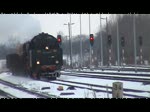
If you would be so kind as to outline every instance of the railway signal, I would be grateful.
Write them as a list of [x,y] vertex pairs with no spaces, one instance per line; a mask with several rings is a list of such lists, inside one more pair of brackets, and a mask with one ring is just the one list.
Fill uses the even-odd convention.
[[125,38],[123,37],[121,37],[121,46],[124,47],[125,45]]
[[139,38],[139,45],[142,46],[143,44],[143,39],[141,35]]
[[140,63],[143,64],[143,51],[142,47],[143,43],[143,39],[142,36],[139,36],[139,40],[140,50]]
[[108,50],[109,56],[108,63],[110,67],[112,59],[111,54],[112,50],[111,47],[112,43],[112,39],[111,35],[108,35],[108,40],[107,40],[109,48]]
[[94,42],[94,35],[92,34],[90,34],[90,39],[89,37],[90,43],[90,45],[93,46]]
[[122,49],[121,47],[122,53],[122,66],[125,62],[125,48],[124,50],[125,44],[125,39],[122,35],[121,40],[121,45]]
[[112,40],[111,35],[108,35],[108,45],[111,46],[112,42]]
[[62,35],[57,35],[57,40],[60,45],[62,41],[61,36]]

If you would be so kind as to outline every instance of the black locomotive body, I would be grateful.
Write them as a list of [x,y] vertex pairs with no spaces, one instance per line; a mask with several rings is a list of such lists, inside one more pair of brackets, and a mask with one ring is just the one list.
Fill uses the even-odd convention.
[[40,34],[32,38],[32,40],[27,42],[23,44],[21,48],[20,53],[16,54],[11,54],[6,56],[7,64],[7,66],[13,73],[18,74],[16,73],[30,74],[31,77],[39,79],[41,77],[48,77],[55,78],[60,76],[60,70],[63,64],[62,54],[63,56],[62,49],[59,43],[55,37],[46,33],[40,33]]

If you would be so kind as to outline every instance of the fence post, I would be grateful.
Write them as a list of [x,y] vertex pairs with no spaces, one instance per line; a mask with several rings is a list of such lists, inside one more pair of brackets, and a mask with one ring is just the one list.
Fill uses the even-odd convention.
[[114,82],[113,84],[112,93],[112,97],[115,98],[123,98],[123,83],[121,82]]

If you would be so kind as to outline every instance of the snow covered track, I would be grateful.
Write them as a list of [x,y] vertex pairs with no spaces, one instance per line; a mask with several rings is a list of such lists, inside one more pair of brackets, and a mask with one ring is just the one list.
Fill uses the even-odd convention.
[[[0,79],[0,86],[4,86],[3,87],[5,86],[5,88],[9,88],[9,91],[11,87],[11,91],[15,91],[13,92],[17,91],[15,92],[20,92],[20,94],[26,94],[27,98],[31,97],[32,98],[50,98],[50,96],[42,94],[32,91],[30,91],[24,88],[20,87],[19,87],[16,85],[6,81]],[[11,95],[14,96],[15,98],[15,95]],[[6,90],[5,93],[7,93]],[[16,97],[17,99],[17,96]]]
[[[62,71],[62,75],[57,79],[59,80],[51,80],[51,81],[47,79],[41,78],[41,80],[34,80],[21,74],[21,76],[16,75],[12,75],[12,73],[10,72],[4,71],[4,69],[1,69],[0,78],[1,80],[9,82],[13,84],[18,87],[19,86],[20,88],[36,93],[34,92],[44,95],[46,95],[46,97],[40,96],[36,96],[38,95],[28,93],[14,88],[11,89],[11,91],[7,91],[7,89],[12,87],[6,86],[4,84],[3,88],[1,85],[3,84],[0,84],[0,89],[3,91],[7,92],[5,95],[4,93],[4,97],[8,98],[10,97],[25,98],[112,98],[112,83],[118,81],[123,83],[123,98],[149,98],[150,96],[149,85],[143,85],[143,83],[134,81],[126,81],[108,77],[108,78],[105,76],[111,76],[126,77],[136,77],[143,78],[147,77],[147,79],[150,79],[149,76],[146,76],[140,77],[140,74],[137,74],[137,76],[132,76],[136,73],[134,71],[134,74],[130,76],[126,75],[108,74],[100,74],[96,70],[94,72],[98,73],[92,73],[93,71],[88,71],[90,70],[85,71],[85,73],[79,72],[73,72],[73,70],[70,70],[70,72]],[[59,87],[63,87],[63,90],[58,90]],[[72,87],[76,88],[74,89],[68,89]],[[96,77],[102,76],[104,77],[98,78]],[[16,95],[13,97],[14,96],[9,96],[9,94],[12,95]],[[114,73],[111,71],[107,71],[109,74],[109,72]],[[8,97],[7,97],[7,93],[9,92]],[[75,76],[76,75],[81,76],[79,77]],[[123,72],[120,72],[116,71],[116,72],[121,73]],[[90,76],[91,77],[86,77],[86,76]],[[102,72],[101,70],[98,71]],[[148,80],[147,83],[149,83]],[[109,95],[109,96],[106,95],[110,94]],[[70,75],[75,75],[73,76]],[[15,92],[18,91],[20,92]]]
[[[93,87],[106,88],[112,89],[112,87],[105,86],[101,85],[92,84],[79,82],[72,81],[58,80],[58,81],[71,83],[84,85]],[[150,93],[150,91],[137,90],[124,88],[124,91],[128,91],[141,92],[146,92]]]
[[100,72],[92,71],[93,72],[87,71],[81,71],[78,73],[89,73],[102,74],[116,75],[130,76],[137,76],[146,77],[150,77],[150,72],[143,72],[145,73],[141,72],[137,72],[131,71],[133,72],[123,71],[118,71],[120,72],[116,71],[111,71],[113,72],[109,71],[104,71],[102,72],[98,71]]
[[[87,98],[84,94],[89,93],[91,96],[87,97],[89,98],[109,98],[105,95],[108,94],[109,94],[110,98],[109,96],[110,99],[112,95],[112,88],[111,86],[112,82],[109,84],[109,82],[111,81],[107,80],[107,84],[110,86],[106,86],[106,83],[104,83],[100,82],[105,79],[101,79],[89,78],[91,82],[85,81],[85,79],[87,80],[88,78],[77,77],[73,76],[63,76],[63,75],[57,80],[53,80],[51,81],[47,80],[45,81],[44,79],[39,81],[31,79],[32,78],[18,76],[14,76],[10,73],[3,73],[0,75],[1,79],[2,80],[6,80],[4,81],[12,83],[16,86],[27,88],[27,89],[32,91],[33,92],[37,91],[36,92],[48,95],[49,99],[51,95],[54,98],[56,98],[56,96],[62,98],[66,97],[73,98]],[[148,98],[150,93],[148,88],[147,90],[140,86],[139,90],[138,88],[129,88],[127,87],[125,82],[124,87],[124,98]],[[28,96],[26,95],[27,98],[37,98],[37,96],[36,95]],[[61,91],[57,90],[59,86],[63,86],[64,89]],[[75,90],[73,90],[67,89],[72,86],[75,87]],[[93,92],[94,93],[96,94],[96,97],[92,96]],[[133,85],[139,86],[140,85],[135,84],[132,81]],[[5,90],[7,89],[5,88],[0,88],[0,89]],[[99,82],[94,82],[97,80]],[[40,98],[44,98],[42,97],[40,96]],[[21,93],[22,95],[23,96],[23,93]],[[23,98],[22,97],[18,97],[21,98]],[[11,93],[13,92],[8,92]]]
[[16,97],[8,93],[1,90],[0,91],[0,99],[3,98],[16,98]]
[[[128,72],[132,71],[136,72],[134,71],[139,72],[144,72],[142,71],[146,72],[150,72],[150,66],[138,66],[140,67],[136,66],[138,67],[132,66],[118,66],[120,67],[116,66],[104,66],[102,67],[92,69],[95,70],[93,69],[97,70],[108,71],[128,71]],[[90,70],[87,68],[82,69],[85,71],[86,71]]]
[[99,73],[87,72],[84,73],[80,72],[82,73],[78,72],[74,72],[70,73],[71,72],[67,73],[63,73],[62,75],[73,76],[79,77],[92,78],[102,79],[106,79],[110,80],[108,79],[113,80],[111,79],[116,80],[132,81],[137,82],[150,83],[150,76],[144,77],[143,75],[142,77],[138,75],[133,76],[127,75],[129,76],[124,76],[121,74],[122,75],[118,74],[117,75],[114,73],[109,74],[103,73],[105,74],[101,73],[103,74]]
[[[72,81],[58,80],[56,81],[52,81],[49,83],[59,84],[68,86],[72,86],[78,88],[91,90],[97,92],[102,92],[109,93],[111,96],[112,93],[112,87],[105,86],[101,85],[98,85],[86,83],[76,82]],[[124,88],[123,91],[126,92],[131,92],[140,93],[145,92],[150,93],[150,91],[144,91],[140,90],[130,89]],[[124,93],[124,96],[127,96],[137,98],[150,98],[148,97],[137,95],[132,94]],[[110,89],[111,91],[106,91],[106,89]]]

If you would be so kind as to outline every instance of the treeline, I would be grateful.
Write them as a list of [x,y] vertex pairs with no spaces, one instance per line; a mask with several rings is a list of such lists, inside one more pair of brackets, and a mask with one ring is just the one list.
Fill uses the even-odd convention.
[[[125,63],[128,64],[134,64],[134,41],[133,22],[133,14],[120,14],[116,15],[112,15],[109,20],[107,26],[104,26],[102,31],[100,32],[98,32],[94,35],[95,39],[93,48],[94,52],[93,56],[92,57],[94,60],[93,64],[96,66],[98,66],[98,65],[101,60],[100,55],[100,33],[102,33],[103,41],[103,52],[104,58],[103,56],[104,61],[104,65],[108,65],[109,55],[108,48],[109,50],[108,43],[108,35],[111,35],[112,39],[111,56],[112,59],[111,60],[112,65],[117,65],[117,20],[118,22],[119,38],[121,41],[121,37],[124,37],[125,39],[124,53]],[[136,38],[136,45],[137,57],[136,57],[138,65],[139,64],[141,64],[140,56],[142,55],[143,57],[143,64],[147,64],[150,63],[150,51],[149,53],[150,45],[150,37],[149,39],[150,33],[150,14],[136,14],[135,17]],[[81,37],[83,41],[82,40],[83,47],[82,51],[83,51],[84,62],[84,66],[89,66],[90,59],[89,54],[90,50],[89,37],[88,35],[82,35]],[[79,55],[78,56],[78,60],[76,60],[76,63],[79,64],[81,59],[79,56],[80,56],[80,36],[78,35],[79,36],[75,36],[72,41],[72,50],[73,56]],[[62,47],[63,45],[64,54],[68,54],[69,56],[69,41],[66,41],[66,39],[64,39],[63,43]],[[121,42],[119,42],[120,56],[121,63],[123,63],[122,58],[123,57],[122,52]],[[139,43],[139,39],[140,35],[142,37],[143,45],[140,47]],[[140,49],[142,49],[142,54],[140,54]]]

